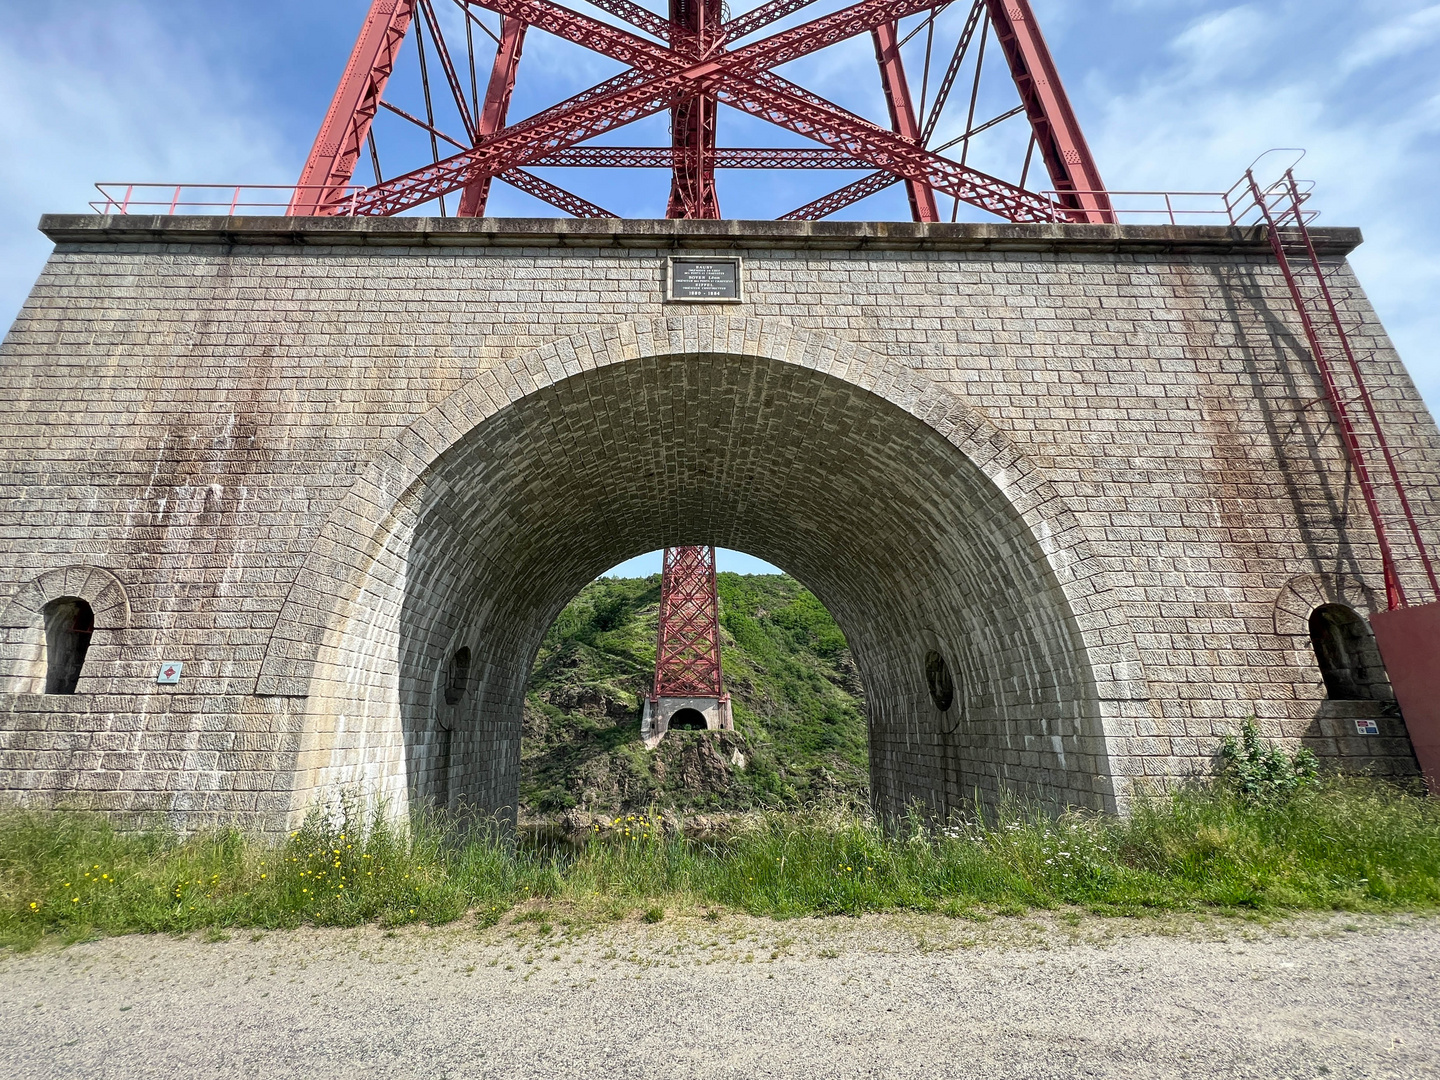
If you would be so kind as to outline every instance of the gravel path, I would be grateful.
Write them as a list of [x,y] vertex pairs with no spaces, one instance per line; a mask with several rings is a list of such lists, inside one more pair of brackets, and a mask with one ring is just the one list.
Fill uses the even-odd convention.
[[1440,920],[1415,918],[1293,921],[1269,926],[1202,920],[1139,924],[1124,920],[1002,919],[988,924],[899,916],[779,923],[728,916],[716,922],[671,918],[653,927],[634,921],[575,929],[532,923],[423,929],[238,934],[226,942],[139,936],[0,957],[0,1074],[14,1078],[117,1077],[602,1077],[1440,1077]]

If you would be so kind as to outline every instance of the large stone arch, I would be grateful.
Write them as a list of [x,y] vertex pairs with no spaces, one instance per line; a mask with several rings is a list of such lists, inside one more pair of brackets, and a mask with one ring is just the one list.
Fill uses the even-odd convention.
[[[614,325],[552,343],[477,379],[419,419],[373,462],[330,516],[292,588],[262,664],[256,692],[309,698],[294,808],[351,787],[399,801],[415,795],[500,809],[513,788],[524,677],[545,625],[586,580],[624,557],[664,544],[712,542],[750,550],[800,575],[835,612],[856,650],[871,703],[872,771],[878,807],[892,812],[917,799],[943,812],[975,797],[1018,788],[1053,803],[1112,807],[1116,796],[1104,718],[1147,694],[1134,638],[1105,595],[1110,585],[1059,494],[982,413],[906,366],[831,335],[792,331],[760,320],[696,316]],[[923,655],[939,641],[949,650],[963,691],[951,712],[939,715],[924,694]],[[468,702],[442,711],[436,704],[437,672],[461,645],[476,659]],[[604,543],[577,535],[608,505]]]

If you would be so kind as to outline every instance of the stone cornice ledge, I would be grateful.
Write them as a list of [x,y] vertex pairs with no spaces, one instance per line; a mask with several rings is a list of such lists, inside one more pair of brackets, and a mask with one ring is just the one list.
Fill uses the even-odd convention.
[[[161,244],[559,247],[590,248],[619,247],[655,250],[777,248],[850,250],[1019,251],[1210,253],[1270,251],[1263,230],[1257,227],[976,223],[930,224],[907,222],[521,218],[347,217],[72,215],[44,215],[38,227],[58,245]],[[1318,228],[1310,231],[1320,253],[1345,256],[1363,241],[1357,228]]]

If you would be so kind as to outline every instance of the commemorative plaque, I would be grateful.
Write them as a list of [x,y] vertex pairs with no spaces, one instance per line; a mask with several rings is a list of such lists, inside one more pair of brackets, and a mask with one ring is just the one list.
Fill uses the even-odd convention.
[[741,301],[741,260],[736,257],[706,258],[694,257],[670,257],[668,269],[668,300],[681,302],[737,303]]

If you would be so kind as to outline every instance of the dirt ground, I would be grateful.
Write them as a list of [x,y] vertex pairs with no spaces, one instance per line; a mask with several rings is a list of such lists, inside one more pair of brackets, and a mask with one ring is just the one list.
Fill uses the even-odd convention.
[[1264,925],[1225,919],[1124,920],[1054,916],[1000,919],[983,924],[911,915],[776,922],[732,916],[570,926],[554,915],[482,929],[472,922],[438,928],[236,933],[228,940],[129,937],[0,956],[0,1075],[17,1078],[226,1077],[484,1078],[597,1077],[1440,1077],[1440,920],[1414,917],[1300,919]]

